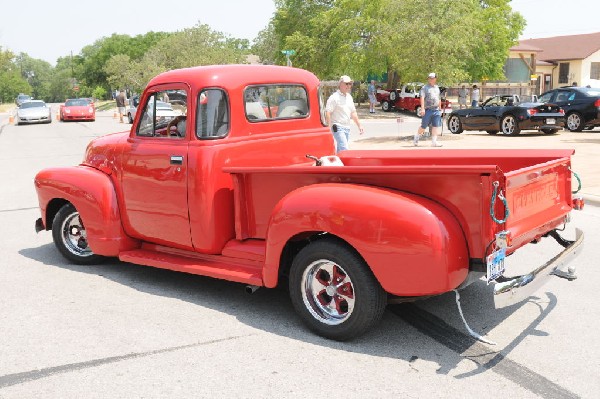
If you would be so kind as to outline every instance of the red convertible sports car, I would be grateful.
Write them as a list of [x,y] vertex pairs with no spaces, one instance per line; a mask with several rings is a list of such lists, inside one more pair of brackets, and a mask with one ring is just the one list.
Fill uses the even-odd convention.
[[70,99],[66,100],[65,104],[60,106],[60,121],[77,120],[82,120],[95,121],[95,107],[93,103],[90,99],[86,98],[81,98],[77,99]]

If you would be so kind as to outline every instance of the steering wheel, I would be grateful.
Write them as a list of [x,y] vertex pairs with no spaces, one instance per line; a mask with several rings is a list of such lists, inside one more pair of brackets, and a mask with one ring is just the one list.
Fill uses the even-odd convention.
[[[173,136],[181,137],[180,134],[177,129],[177,124],[181,121],[185,120],[187,116],[183,115],[178,115],[170,121],[168,123],[166,128],[168,137]],[[175,131],[173,133],[171,130],[172,127],[175,127]]]

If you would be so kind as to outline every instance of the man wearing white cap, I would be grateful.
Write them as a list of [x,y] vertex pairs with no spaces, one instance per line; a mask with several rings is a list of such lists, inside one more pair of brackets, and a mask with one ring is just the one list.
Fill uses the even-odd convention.
[[343,75],[339,81],[338,90],[331,95],[327,101],[326,106],[326,120],[328,125],[331,129],[336,142],[336,153],[348,149],[348,142],[350,131],[350,120],[354,121],[358,127],[361,135],[364,131],[359,121],[353,99],[350,93],[351,91],[353,82],[349,76]]
[[422,121],[417,133],[414,137],[414,145],[418,146],[419,139],[429,125],[431,125],[432,143],[432,147],[441,147],[442,144],[437,143],[437,137],[441,129],[442,123],[440,106],[441,102],[440,90],[436,83],[437,77],[436,73],[431,72],[428,76],[428,83],[422,87],[420,93],[421,111]]

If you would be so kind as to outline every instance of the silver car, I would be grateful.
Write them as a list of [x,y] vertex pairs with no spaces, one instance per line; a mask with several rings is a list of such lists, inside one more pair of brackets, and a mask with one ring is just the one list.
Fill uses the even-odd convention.
[[17,111],[16,120],[16,125],[31,123],[52,123],[51,109],[44,101],[38,100],[33,100],[31,101],[25,102],[20,105]]

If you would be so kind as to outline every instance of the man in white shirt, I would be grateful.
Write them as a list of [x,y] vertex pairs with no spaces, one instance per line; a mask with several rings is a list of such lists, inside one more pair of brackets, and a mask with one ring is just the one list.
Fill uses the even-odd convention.
[[350,93],[351,91],[353,82],[349,76],[343,75],[339,81],[338,90],[331,95],[327,101],[326,106],[326,120],[328,125],[331,129],[336,142],[336,153],[348,149],[348,143],[350,131],[350,120],[353,120],[359,128],[360,134],[365,133],[358,118],[353,99]]

